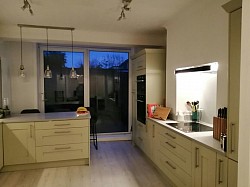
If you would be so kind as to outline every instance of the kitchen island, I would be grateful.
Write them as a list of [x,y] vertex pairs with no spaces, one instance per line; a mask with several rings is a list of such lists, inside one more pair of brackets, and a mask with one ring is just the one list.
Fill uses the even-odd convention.
[[77,165],[89,164],[90,154],[89,129],[90,121],[90,114],[79,116],[74,112],[59,112],[57,113],[45,113],[23,114],[13,115],[10,117],[1,120],[3,127],[4,162],[4,166],[2,171],[12,171],[17,170],[50,167]]

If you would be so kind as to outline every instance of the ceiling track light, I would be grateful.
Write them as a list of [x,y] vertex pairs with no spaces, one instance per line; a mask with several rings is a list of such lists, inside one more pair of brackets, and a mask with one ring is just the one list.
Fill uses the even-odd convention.
[[119,17],[117,20],[119,21],[123,19],[126,19],[125,12],[126,11],[130,11],[131,10],[131,6],[130,8],[129,6],[132,1],[133,0],[122,0],[123,6],[120,8],[122,9]]
[[28,9],[31,15],[34,15],[33,11],[29,2],[27,1],[29,0],[24,0],[23,3],[24,3],[22,7],[20,8],[23,10]]

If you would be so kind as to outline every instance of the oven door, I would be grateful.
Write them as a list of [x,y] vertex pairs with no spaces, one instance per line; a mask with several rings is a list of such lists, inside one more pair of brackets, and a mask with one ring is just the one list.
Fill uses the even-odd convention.
[[137,94],[140,95],[145,95],[146,91],[146,76],[144,75],[139,75],[141,76],[137,76]]
[[137,95],[137,120],[144,124],[145,124],[146,120],[146,105],[145,101],[146,101],[145,95]]

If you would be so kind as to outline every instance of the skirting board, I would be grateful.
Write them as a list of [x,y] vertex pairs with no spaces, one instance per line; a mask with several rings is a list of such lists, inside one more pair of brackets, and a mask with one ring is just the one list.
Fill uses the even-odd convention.
[[99,142],[104,141],[129,141],[133,138],[132,137],[131,133],[109,133],[111,134],[107,133],[102,133],[104,134],[99,134],[97,135],[98,141],[101,141]]
[[24,164],[17,165],[5,166],[2,168],[1,172],[15,171],[22,170],[37,169],[46,168],[63,167],[68,166],[85,165],[89,165],[89,159],[77,159],[75,160],[57,161],[42,163]]

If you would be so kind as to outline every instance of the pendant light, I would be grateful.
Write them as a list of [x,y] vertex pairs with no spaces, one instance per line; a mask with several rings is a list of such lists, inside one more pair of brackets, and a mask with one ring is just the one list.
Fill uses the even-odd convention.
[[70,78],[77,78],[77,73],[75,69],[74,70],[73,56],[73,29],[71,29],[71,35],[72,47],[71,45],[72,49],[72,68],[70,72]]
[[[44,78],[52,78],[52,72],[49,67],[49,66],[48,64],[44,73]],[[47,58],[47,62],[49,62],[49,57],[48,52],[49,54],[48,47],[48,28],[46,28],[47,43],[47,53],[46,51],[47,55],[46,53]]]
[[24,68],[22,54],[22,27],[20,27],[20,37],[21,43],[20,41],[21,49],[21,62],[19,70],[19,77],[24,78],[25,77],[25,73]]

